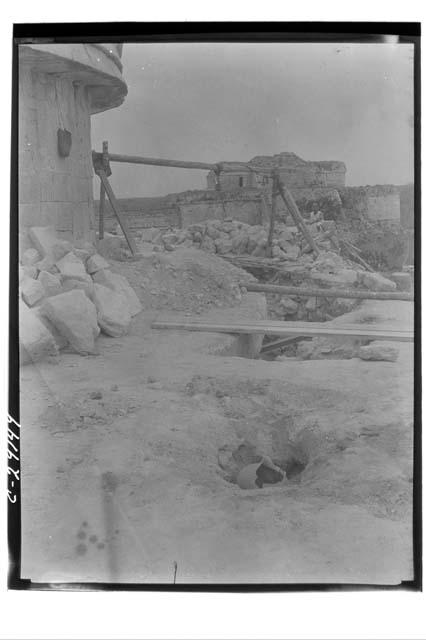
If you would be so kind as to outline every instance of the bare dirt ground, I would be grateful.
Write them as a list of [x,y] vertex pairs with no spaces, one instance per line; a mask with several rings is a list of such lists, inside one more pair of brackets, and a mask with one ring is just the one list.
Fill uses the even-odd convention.
[[[118,339],[99,337],[99,356],[62,355],[60,364],[45,363],[23,367],[21,374],[23,577],[42,582],[99,581],[153,583],[176,583],[271,583],[329,582],[394,584],[412,577],[412,471],[413,345],[399,343],[400,356],[396,362],[367,362],[360,359],[270,362],[220,354],[234,340],[227,336],[151,330],[150,321],[170,306],[163,274],[158,280],[165,289],[161,304],[155,304],[155,273],[148,284],[142,281],[146,262],[113,266],[128,277],[146,308],[133,321],[129,335]],[[219,462],[220,456],[248,441],[278,459],[290,444],[305,459],[306,467],[300,475],[264,489],[242,490],[232,483]],[[367,315],[369,322],[409,325],[412,321],[412,304],[404,302],[366,302],[357,313],[357,322]],[[243,314],[262,305],[249,294],[220,308],[213,304],[191,308],[198,318]],[[198,289],[191,283],[188,289],[195,295]]]

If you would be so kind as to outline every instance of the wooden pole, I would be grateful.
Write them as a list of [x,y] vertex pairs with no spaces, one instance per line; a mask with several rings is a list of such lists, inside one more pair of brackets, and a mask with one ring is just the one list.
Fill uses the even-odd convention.
[[[100,187],[99,215],[99,239],[104,239],[104,224],[105,202],[105,189],[101,180]],[[102,146],[102,166],[105,171],[106,175],[108,175],[108,166],[109,168],[108,159],[108,141],[103,141]]]
[[97,172],[103,186],[110,202],[113,210],[119,222],[120,226],[127,241],[129,247],[133,255],[136,255],[137,251],[137,248],[128,228],[126,222],[124,218],[120,213],[119,206],[107,177],[103,169],[98,169]]
[[104,221],[105,199],[105,189],[102,182],[100,184],[100,190],[99,213],[99,238],[100,240],[104,238]]
[[414,297],[412,293],[394,292],[372,291],[353,289],[327,289],[312,287],[305,288],[281,285],[254,283],[250,282],[244,285],[247,291],[280,294],[292,296],[305,297],[345,298],[383,300],[392,300],[413,301]]
[[290,192],[282,183],[278,176],[277,181],[278,190],[293,219],[309,244],[312,250],[316,256],[319,256],[319,250],[299,211],[299,210]]
[[215,172],[215,189],[219,194],[219,196],[221,203],[223,211],[224,217],[226,217],[226,211],[225,204],[222,193],[220,181],[220,169],[216,169]]
[[119,154],[108,154],[108,158],[110,162],[126,163],[147,165],[160,166],[166,166],[171,167],[193,169],[210,170],[217,171],[217,165],[208,163],[187,161],[183,161],[136,156],[130,156]]
[[359,250],[348,242],[344,240],[340,240],[340,242],[352,260],[356,261],[363,266],[370,272],[374,272],[374,270],[359,254]]
[[271,256],[272,252],[272,244],[276,213],[276,207],[277,185],[277,174],[275,169],[272,176],[272,197],[271,206],[270,221],[267,248],[268,246],[268,252]]

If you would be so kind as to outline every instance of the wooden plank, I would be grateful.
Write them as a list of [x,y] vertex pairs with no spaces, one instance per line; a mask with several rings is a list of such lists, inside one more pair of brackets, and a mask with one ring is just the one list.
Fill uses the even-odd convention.
[[283,322],[261,321],[249,323],[223,323],[157,320],[150,325],[154,329],[162,329],[196,331],[204,332],[238,334],[264,334],[285,336],[289,335],[308,336],[335,336],[376,340],[412,342],[414,338],[412,331],[408,331],[397,328],[392,329],[376,327],[369,325],[334,325],[326,323]]
[[136,255],[137,249],[134,241],[127,226],[126,222],[124,218],[121,214],[114,194],[107,177],[104,171],[98,168],[97,172],[104,187],[106,193],[110,201],[112,207],[121,227],[122,231],[125,236],[130,249],[133,255]]
[[290,286],[258,283],[248,283],[244,285],[248,291],[270,293],[301,297],[347,298],[362,299],[385,300],[394,300],[413,301],[414,297],[412,293],[394,292],[372,291],[353,289],[325,289],[317,287],[310,287],[306,288]]
[[284,202],[298,227],[306,239],[315,255],[319,256],[319,250],[299,211],[299,210],[290,192],[283,184],[279,178],[277,178],[277,186],[280,194]]

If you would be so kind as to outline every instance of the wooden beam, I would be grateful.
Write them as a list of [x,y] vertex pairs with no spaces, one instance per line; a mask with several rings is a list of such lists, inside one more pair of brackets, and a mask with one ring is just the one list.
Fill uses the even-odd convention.
[[396,292],[372,291],[353,289],[327,289],[312,287],[306,288],[272,284],[254,283],[250,282],[244,285],[247,291],[289,295],[289,296],[308,297],[345,298],[381,300],[391,300],[414,301],[414,296],[410,293]]
[[277,179],[277,186],[284,203],[285,204],[299,229],[304,236],[315,255],[319,256],[319,250],[299,211],[299,210],[289,190],[284,186],[279,177]]
[[107,177],[103,169],[97,169],[97,174],[99,177],[111,204],[111,206],[119,222],[121,228],[126,238],[129,247],[134,257],[137,252],[137,248],[128,228],[124,216],[120,213],[119,206]]
[[414,337],[413,332],[397,328],[382,328],[370,325],[342,325],[326,323],[292,322],[276,322],[267,320],[263,321],[239,323],[232,323],[181,321],[157,320],[150,325],[154,329],[164,329],[236,334],[265,334],[281,336],[291,335],[306,336],[332,336],[392,341],[413,342]]
[[137,156],[133,156],[118,154],[110,154],[108,156],[109,161],[112,162],[126,163],[147,165],[156,166],[171,167],[189,169],[211,170],[216,171],[218,166],[215,164],[201,162],[183,161],[166,159]]

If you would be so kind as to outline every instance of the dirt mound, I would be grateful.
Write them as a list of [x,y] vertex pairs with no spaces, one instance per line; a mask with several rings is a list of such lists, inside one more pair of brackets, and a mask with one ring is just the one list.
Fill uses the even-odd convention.
[[195,313],[200,313],[214,307],[235,306],[241,302],[242,295],[245,291],[244,284],[255,280],[253,276],[217,257],[194,249],[184,249],[174,252],[166,253],[148,252],[140,260],[126,263],[116,262],[115,270],[126,275],[145,309],[165,309],[185,312],[189,315]]

